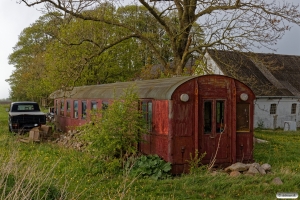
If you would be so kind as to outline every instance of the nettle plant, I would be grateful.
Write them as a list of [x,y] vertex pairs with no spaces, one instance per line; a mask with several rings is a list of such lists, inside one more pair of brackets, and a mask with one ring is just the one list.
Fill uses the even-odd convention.
[[93,152],[93,155],[96,155],[107,161],[111,161],[117,163],[121,166],[128,157],[137,153],[137,146],[141,139],[141,134],[144,134],[148,132],[146,122],[143,117],[143,113],[139,109],[139,100],[134,85],[125,90],[122,96],[113,100],[106,109],[97,111],[95,113],[91,113],[91,122],[81,127],[83,139],[89,143],[88,149]]

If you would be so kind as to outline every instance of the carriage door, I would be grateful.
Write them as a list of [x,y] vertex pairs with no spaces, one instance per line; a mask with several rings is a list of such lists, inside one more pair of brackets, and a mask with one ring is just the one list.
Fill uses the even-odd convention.
[[226,131],[226,123],[228,126],[227,112],[226,99],[202,99],[202,112],[198,113],[203,116],[199,116],[200,124],[202,125],[199,131],[200,135],[199,139],[201,140],[199,145],[201,154],[202,153],[206,152],[206,156],[205,156],[203,161],[210,162],[214,159],[216,159],[215,163],[225,162],[230,161],[229,153],[230,149],[228,135],[228,131]]

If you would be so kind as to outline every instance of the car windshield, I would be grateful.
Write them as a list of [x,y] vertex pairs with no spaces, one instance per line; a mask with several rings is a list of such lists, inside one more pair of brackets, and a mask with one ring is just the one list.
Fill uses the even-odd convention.
[[12,108],[12,112],[29,112],[36,111],[40,111],[40,110],[37,104],[14,104]]

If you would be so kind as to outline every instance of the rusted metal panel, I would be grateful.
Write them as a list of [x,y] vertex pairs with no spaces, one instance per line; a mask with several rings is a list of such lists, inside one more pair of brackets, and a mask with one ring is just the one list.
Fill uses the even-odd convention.
[[240,85],[234,80],[235,79],[231,80],[231,110],[230,108],[231,116],[231,124],[227,125],[230,127],[231,127],[231,135],[230,133],[229,138],[231,149],[231,162],[229,163],[236,163],[236,150],[235,146],[236,142],[236,99],[237,85]]
[[[254,130],[253,125],[254,119],[254,104],[255,96],[251,89],[244,85],[243,83],[236,81],[236,105],[248,105],[249,111],[247,111],[249,116],[242,116],[238,113],[238,109],[235,109],[236,116],[236,120],[235,127],[239,126],[240,122],[238,121],[247,119],[246,120],[247,123],[249,128],[246,130],[236,130],[236,161],[250,162],[253,161],[253,141],[254,133],[253,135]],[[242,100],[241,97],[242,94],[246,94],[248,95],[248,99],[246,100]]]
[[[172,100],[168,100],[168,125],[169,129],[168,136],[168,144],[167,142],[168,148],[168,158],[169,159],[165,160],[173,164],[174,163],[174,155],[173,151],[174,143],[174,137],[173,125],[174,111],[173,106],[173,102]],[[172,170],[174,169],[174,165],[173,165]]]
[[152,101],[153,105],[153,115],[152,119],[153,123],[153,132],[157,134],[162,134],[167,135],[169,130],[168,117],[169,115],[168,110],[169,112],[168,105],[168,100],[162,100],[154,101],[154,100]]
[[149,155],[147,154],[151,154],[151,135],[149,134],[143,134],[141,139],[142,141],[141,143],[140,141],[139,147],[139,151],[140,149],[141,153]]
[[182,164],[187,163],[188,160],[190,160],[190,155],[194,155],[194,138],[190,136],[191,137],[175,137],[174,141],[173,152],[174,155],[173,164],[177,165],[178,164]]
[[165,160],[168,161],[168,139],[167,135],[155,134],[154,133],[151,137],[151,154],[156,154]]
[[[194,129],[195,119],[194,121],[195,114],[194,116],[195,108],[194,104],[195,102],[195,96],[194,92],[195,82],[193,81],[189,81],[184,84],[180,85],[177,90],[175,90],[172,96],[173,102],[173,109],[174,111],[173,122],[172,126],[174,126],[173,131],[175,136],[190,136],[194,135]],[[185,95],[189,97],[187,102],[181,100],[182,95]],[[186,144],[190,146],[194,146],[194,143],[190,144]]]
[[195,124],[194,139],[195,137],[194,141],[195,149],[194,148],[195,154],[197,150],[199,153],[199,134],[195,134],[195,133],[199,133],[199,123],[195,123],[199,121],[199,92],[198,94],[199,90],[199,86],[198,81],[195,81],[195,85],[194,92],[195,90],[194,97],[195,95],[194,106],[194,118]]
[[236,147],[237,153],[236,157],[238,162],[252,162],[253,160],[253,138],[252,134],[248,133],[237,133],[237,140]]

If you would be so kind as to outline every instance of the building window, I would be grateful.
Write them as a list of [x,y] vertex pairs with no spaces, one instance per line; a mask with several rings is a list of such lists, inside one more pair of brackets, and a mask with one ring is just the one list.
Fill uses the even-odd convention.
[[73,104],[73,111],[74,109],[73,117],[77,119],[78,117],[78,102],[76,99]]
[[296,114],[296,112],[297,104],[295,103],[293,103],[291,107],[291,114]]
[[146,120],[147,124],[147,128],[151,133],[152,129],[152,102],[142,102],[142,106],[143,118]]
[[271,104],[270,109],[270,114],[276,114],[277,104]]
[[82,111],[81,109],[82,113],[81,111],[82,115],[81,119],[86,119],[87,111],[86,113],[87,109],[87,105],[86,101],[82,101],[82,108],[81,106]]
[[60,115],[63,116],[64,116],[64,100],[61,100],[60,109]]

